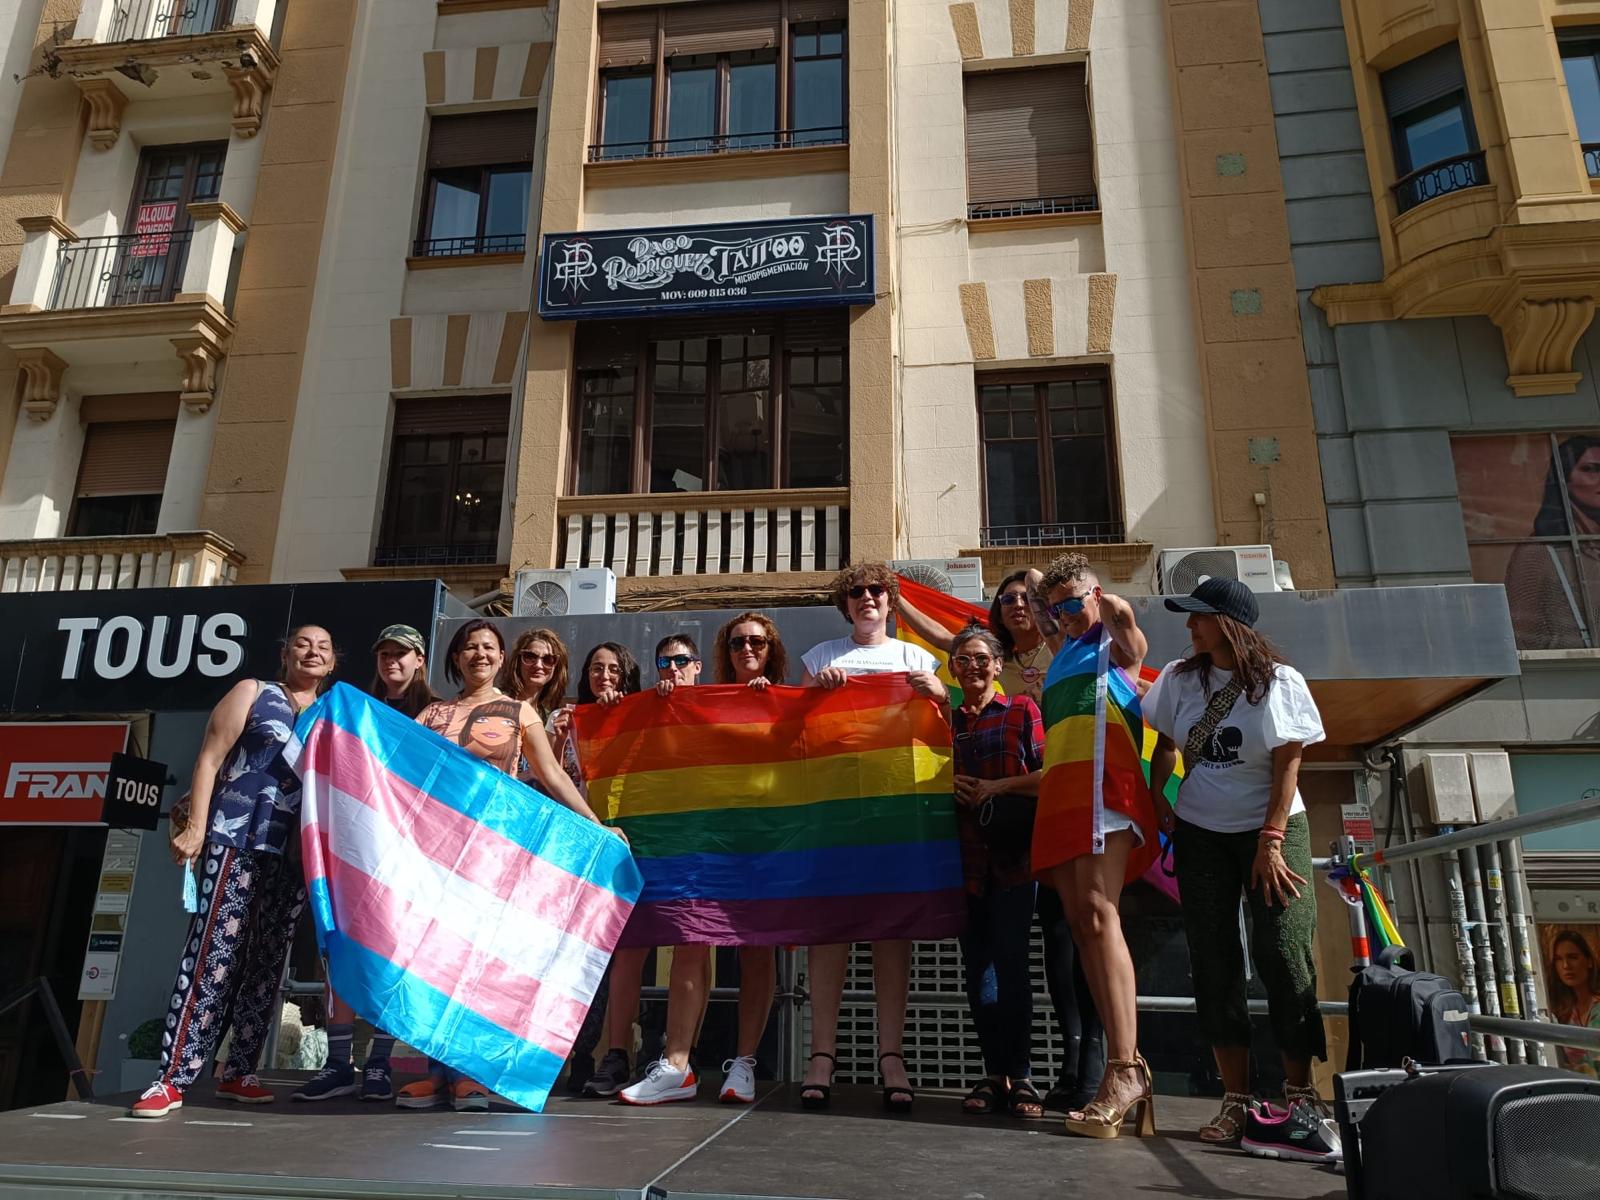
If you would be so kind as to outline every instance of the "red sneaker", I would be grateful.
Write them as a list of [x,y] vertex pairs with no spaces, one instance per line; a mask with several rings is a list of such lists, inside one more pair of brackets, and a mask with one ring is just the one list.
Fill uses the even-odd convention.
[[129,1110],[129,1115],[138,1118],[160,1118],[172,1111],[182,1107],[183,1103],[182,1093],[174,1087],[158,1080],[149,1086]]
[[220,1100],[227,1100],[247,1104],[260,1104],[271,1103],[274,1099],[273,1092],[262,1085],[254,1073],[231,1080],[224,1080],[218,1083],[215,1095]]

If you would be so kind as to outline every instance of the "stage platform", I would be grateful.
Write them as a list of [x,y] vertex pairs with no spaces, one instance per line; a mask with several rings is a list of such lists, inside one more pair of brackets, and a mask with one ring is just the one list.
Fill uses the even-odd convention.
[[1240,1200],[1343,1200],[1343,1178],[1326,1168],[1260,1159],[1201,1145],[1192,1131],[1215,1112],[1216,1100],[1158,1096],[1157,1113],[1163,1136],[1103,1143],[1064,1136],[1056,1116],[1047,1121],[966,1117],[955,1094],[919,1095],[913,1116],[886,1115],[873,1088],[839,1087],[828,1113],[803,1112],[794,1085],[766,1085],[750,1107],[718,1106],[708,1081],[704,1101],[646,1109],[557,1097],[543,1114],[411,1112],[344,1099],[310,1106],[288,1100],[298,1080],[277,1076],[264,1079],[279,1095],[271,1105],[245,1106],[215,1102],[208,1085],[196,1086],[184,1108],[159,1121],[125,1117],[128,1096],[0,1113],[0,1197],[45,1200],[216,1196],[250,1198],[484,1197],[505,1200],[808,1198],[835,1200],[1007,1200],[1080,1194],[1098,1200],[1170,1196]]

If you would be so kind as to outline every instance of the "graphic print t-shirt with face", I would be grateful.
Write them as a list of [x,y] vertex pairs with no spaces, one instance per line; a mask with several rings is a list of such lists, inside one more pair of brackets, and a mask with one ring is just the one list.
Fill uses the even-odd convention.
[[468,707],[456,701],[439,701],[428,706],[417,718],[420,723],[466,749],[498,770],[513,776],[517,774],[521,754],[522,730],[528,724],[537,724],[536,715],[526,702],[500,697]]

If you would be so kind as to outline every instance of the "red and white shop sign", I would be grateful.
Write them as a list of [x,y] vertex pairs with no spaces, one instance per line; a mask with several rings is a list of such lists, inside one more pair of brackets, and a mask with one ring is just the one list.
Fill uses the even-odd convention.
[[137,213],[134,232],[136,239],[128,251],[129,257],[155,257],[165,255],[170,247],[170,236],[175,224],[178,208],[177,201],[143,203]]
[[0,723],[0,824],[96,824],[100,822],[111,755],[126,749],[129,729],[127,722]]

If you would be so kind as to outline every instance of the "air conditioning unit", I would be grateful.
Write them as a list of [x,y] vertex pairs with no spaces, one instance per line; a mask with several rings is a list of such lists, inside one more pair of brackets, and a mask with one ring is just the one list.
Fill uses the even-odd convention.
[[524,617],[607,614],[615,611],[616,577],[609,568],[579,568],[575,569],[523,569],[516,573],[513,600],[513,616]]
[[985,597],[981,559],[976,557],[948,559],[895,560],[889,564],[893,570],[915,581],[973,603],[983,604]]
[[1233,578],[1245,583],[1253,592],[1266,593],[1280,590],[1271,546],[1223,546],[1218,547],[1182,548],[1163,550],[1159,557],[1159,590],[1165,595],[1182,595],[1190,593],[1204,579],[1214,577]]

